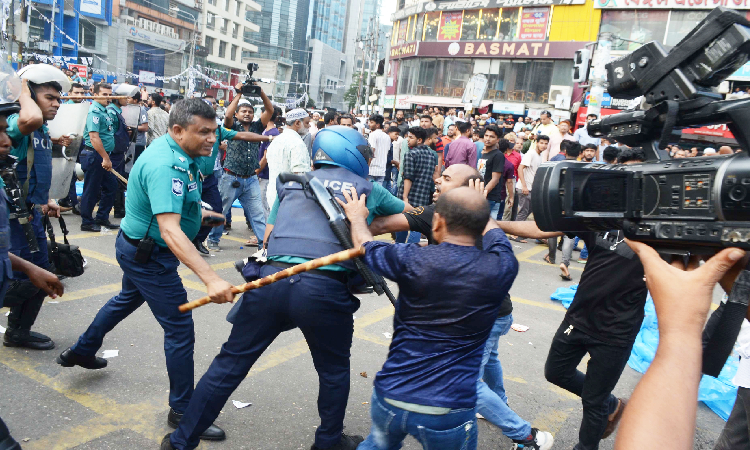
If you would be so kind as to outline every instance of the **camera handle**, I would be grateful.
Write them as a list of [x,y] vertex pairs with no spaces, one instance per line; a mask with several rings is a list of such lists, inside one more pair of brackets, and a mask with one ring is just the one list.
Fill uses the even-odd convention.
[[704,330],[704,340],[702,372],[707,375],[718,377],[735,344],[743,322],[747,315],[748,306],[750,302],[750,261],[736,279],[718,320],[713,326]]

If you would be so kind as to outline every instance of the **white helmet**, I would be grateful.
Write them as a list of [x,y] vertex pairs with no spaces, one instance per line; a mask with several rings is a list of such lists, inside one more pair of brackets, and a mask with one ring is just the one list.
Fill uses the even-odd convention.
[[61,86],[63,94],[69,92],[71,88],[71,83],[67,76],[59,69],[51,65],[45,64],[34,64],[32,65],[28,65],[22,68],[17,72],[21,79],[25,79],[32,83],[41,84],[53,82],[57,82]]
[[122,96],[126,96],[130,98],[134,97],[134,96],[140,92],[139,87],[125,83],[121,84],[118,84],[114,89],[112,93],[113,95]]
[[6,116],[20,111],[20,104],[17,102],[21,92],[21,80],[10,65],[0,60],[0,115]]

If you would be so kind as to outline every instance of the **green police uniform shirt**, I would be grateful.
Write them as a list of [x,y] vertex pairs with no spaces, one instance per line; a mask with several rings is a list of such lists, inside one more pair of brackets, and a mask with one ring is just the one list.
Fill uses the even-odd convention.
[[85,146],[92,148],[89,132],[98,132],[106,152],[111,153],[114,149],[115,144],[114,139],[115,128],[111,115],[107,113],[106,108],[97,102],[93,102],[89,109],[84,132]]
[[220,125],[216,130],[216,141],[214,145],[210,156],[197,158],[198,166],[201,173],[204,177],[212,175],[216,167],[219,153],[219,146],[223,140],[230,140],[234,138],[238,132],[233,130],[228,129]]
[[119,128],[119,121],[116,114],[122,114],[122,109],[117,105],[113,103],[107,106],[106,110],[108,115],[112,118],[112,126],[115,133]]
[[[10,154],[16,157],[19,161],[23,161],[27,157],[29,142],[33,135],[23,135],[18,126],[19,113],[8,116],[7,121],[8,122],[7,133],[12,142],[12,146]],[[49,136],[49,132],[46,123],[42,125],[42,129],[45,136]]]
[[162,247],[168,247],[161,236],[156,215],[164,213],[175,213],[181,215],[180,228],[190,240],[195,238],[201,225],[202,215],[200,202],[202,186],[199,175],[198,163],[184,152],[171,136],[167,134],[153,141],[137,160],[130,173],[126,201],[126,214],[120,225],[123,232],[132,239],[143,239],[147,233]]

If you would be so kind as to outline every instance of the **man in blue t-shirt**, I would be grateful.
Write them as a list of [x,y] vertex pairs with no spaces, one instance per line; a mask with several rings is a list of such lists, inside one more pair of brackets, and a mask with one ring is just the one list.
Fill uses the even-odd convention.
[[[360,197],[353,191],[354,199],[346,193],[345,211],[350,221],[354,245],[366,247],[365,262],[377,273],[398,283],[399,293],[394,319],[394,333],[387,360],[375,378],[371,412],[372,418],[371,434],[358,448],[368,450],[397,448],[408,433],[414,436],[424,448],[457,449],[475,449],[477,444],[476,404],[477,400],[477,382],[484,348],[504,300],[518,272],[518,263],[506,236],[490,218],[490,207],[483,195],[469,187],[459,187],[439,196],[432,223],[433,237],[439,244],[423,247],[416,244],[391,244],[375,241],[367,226],[368,211],[365,196]],[[476,248],[476,241],[483,234],[483,249]]]

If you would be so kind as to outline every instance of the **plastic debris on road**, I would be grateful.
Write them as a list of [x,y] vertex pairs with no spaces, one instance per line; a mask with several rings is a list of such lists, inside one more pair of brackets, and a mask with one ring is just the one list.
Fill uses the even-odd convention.
[[238,409],[241,409],[252,405],[252,403],[246,403],[235,400],[232,400],[233,405]]
[[116,357],[119,355],[119,350],[104,350],[103,353],[102,357],[106,359]]
[[514,324],[511,325],[511,329],[518,332],[525,332],[529,330],[529,327],[524,325],[514,323]]

